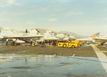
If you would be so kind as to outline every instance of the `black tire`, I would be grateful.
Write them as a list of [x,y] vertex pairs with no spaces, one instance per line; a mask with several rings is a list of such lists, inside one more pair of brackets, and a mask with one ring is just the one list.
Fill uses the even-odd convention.
[[73,44],[72,47],[72,48],[76,48]]
[[62,46],[65,48],[68,46],[65,44]]

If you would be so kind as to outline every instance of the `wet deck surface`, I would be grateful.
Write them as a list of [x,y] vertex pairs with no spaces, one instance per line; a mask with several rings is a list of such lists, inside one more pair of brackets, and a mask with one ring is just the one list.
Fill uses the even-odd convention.
[[47,55],[48,56],[44,55],[46,56],[41,55],[35,56],[19,56],[15,55],[11,56],[6,56],[10,58],[3,58],[3,56],[1,60],[4,59],[4,61],[1,61],[0,64],[0,77],[107,77],[106,73],[100,62],[97,58],[87,57],[88,58],[80,57],[71,57],[55,56],[56,55],[51,56]]
[[[55,48],[52,47],[48,48],[30,47],[23,47],[17,46],[19,47],[0,47],[0,53],[3,53],[0,56],[0,77],[107,77],[107,69],[103,66],[106,65],[107,67],[107,63],[106,59],[105,62],[100,56],[100,60],[99,58],[94,50],[91,46],[83,47],[76,49],[63,48],[59,48],[55,47]],[[103,52],[104,51],[100,47],[99,49],[101,52],[103,54],[107,56],[106,52]],[[104,61],[99,61],[102,59]]]

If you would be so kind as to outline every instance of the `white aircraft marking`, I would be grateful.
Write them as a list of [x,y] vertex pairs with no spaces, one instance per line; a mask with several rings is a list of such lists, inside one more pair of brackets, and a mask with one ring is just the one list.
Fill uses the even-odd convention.
[[107,57],[104,53],[100,51],[101,50],[94,45],[91,45],[95,52],[103,67],[106,73],[107,73]]
[[107,51],[101,51],[103,52],[107,52]]

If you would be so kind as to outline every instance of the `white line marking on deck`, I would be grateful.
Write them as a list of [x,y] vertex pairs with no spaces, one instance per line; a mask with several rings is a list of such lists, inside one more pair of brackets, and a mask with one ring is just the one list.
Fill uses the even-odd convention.
[[101,51],[103,52],[107,52],[107,51]]
[[103,67],[106,73],[107,73],[107,63],[104,62],[107,62],[107,57],[104,53],[99,50],[101,49],[98,49],[95,45],[91,45],[95,52],[98,57],[99,61],[100,60]]
[[71,56],[74,57],[76,55],[74,54]]

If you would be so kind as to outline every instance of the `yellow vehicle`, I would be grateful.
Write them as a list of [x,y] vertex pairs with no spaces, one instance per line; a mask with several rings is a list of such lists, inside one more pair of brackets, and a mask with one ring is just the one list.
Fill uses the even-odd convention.
[[62,41],[57,43],[58,48],[59,47],[70,48],[75,48],[80,47],[82,43],[80,42],[82,41],[74,40],[72,41],[64,41],[66,42]]

